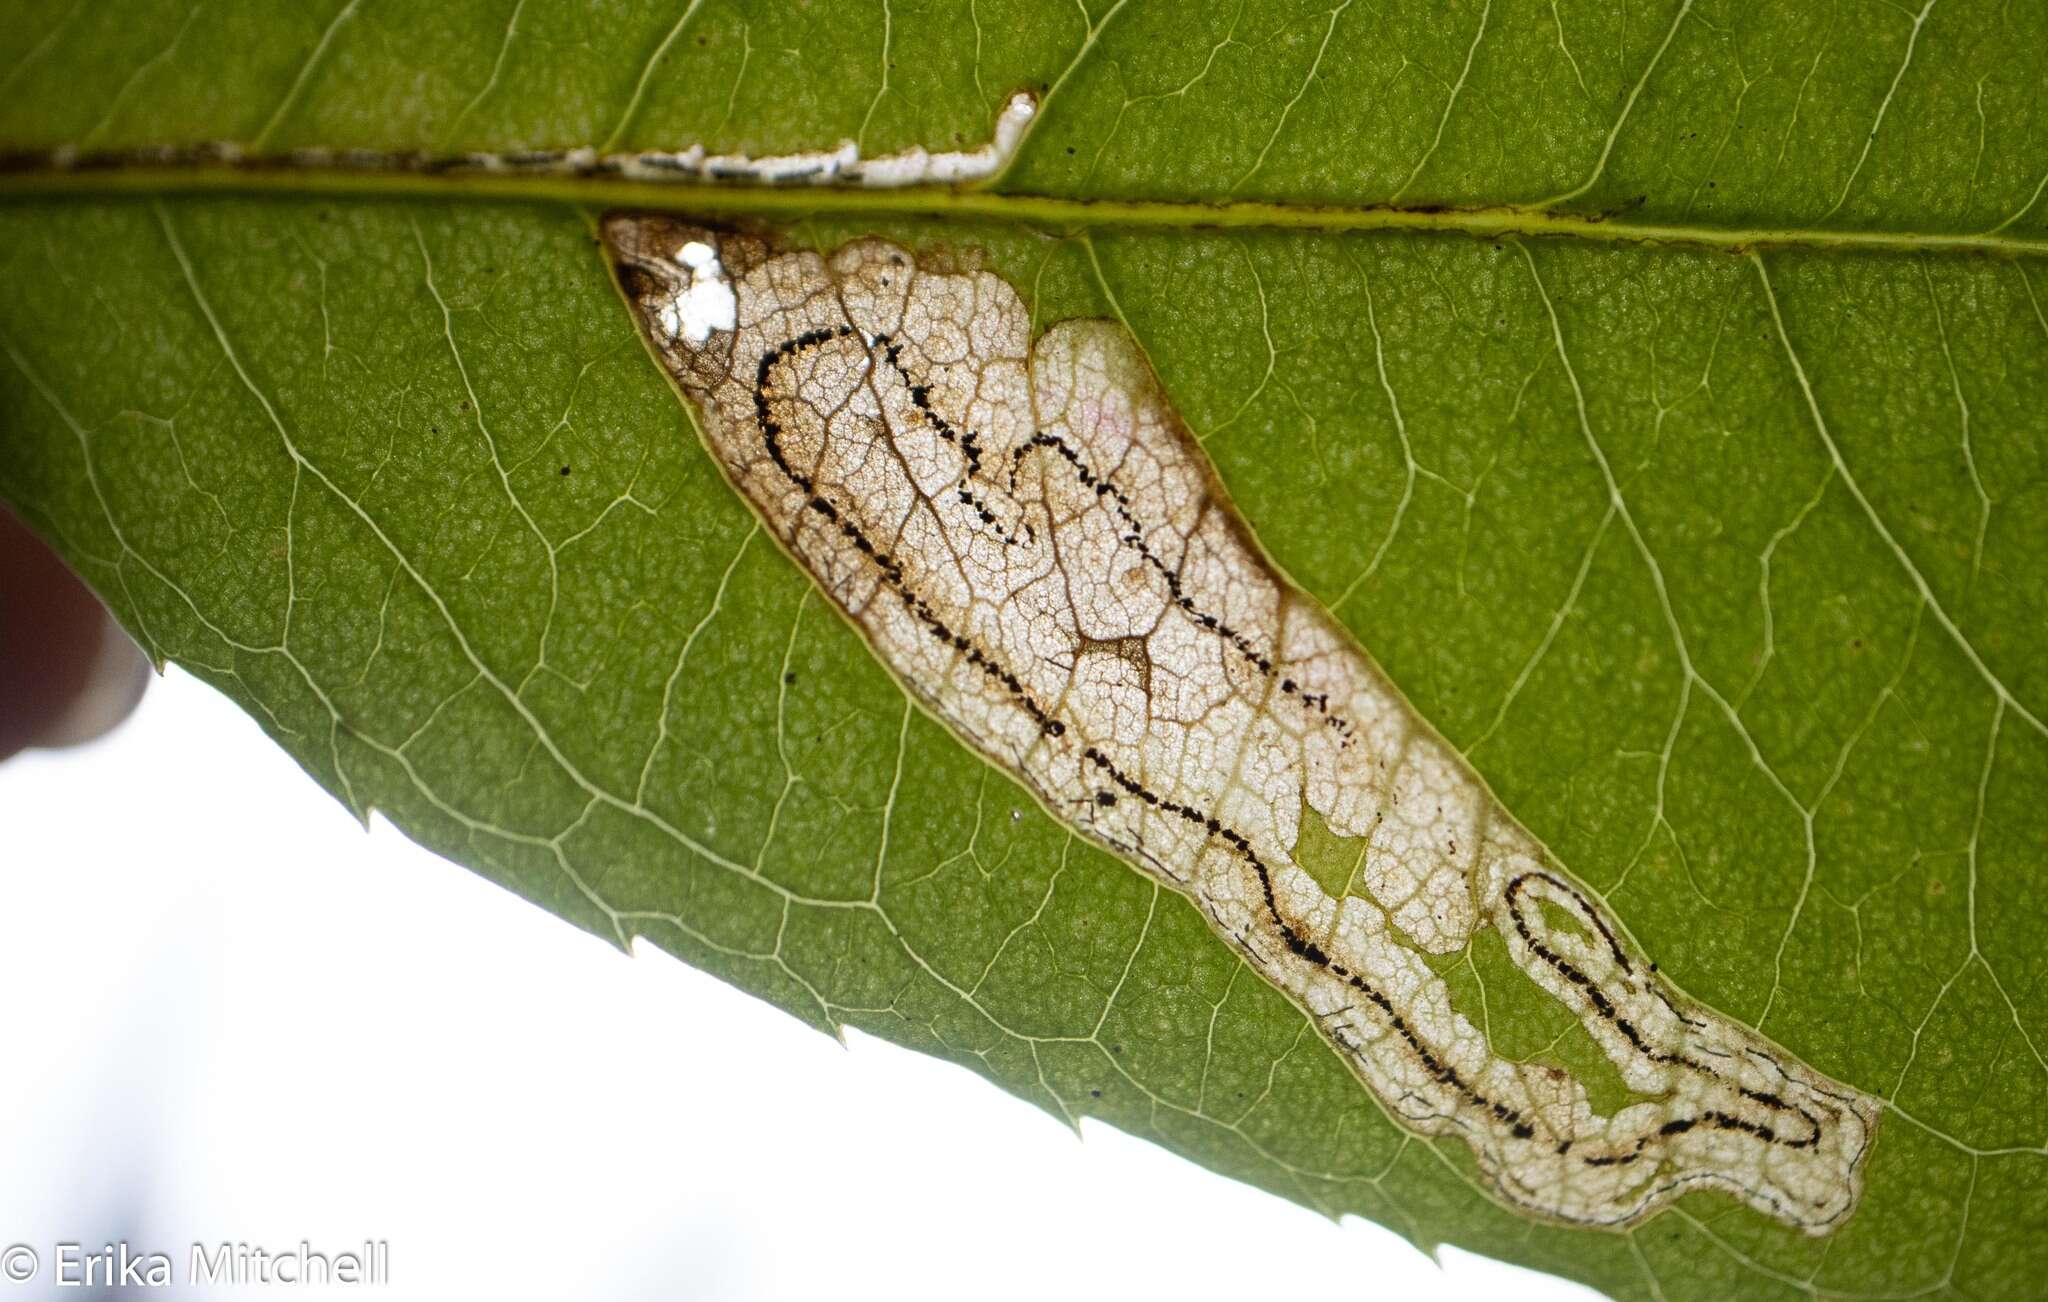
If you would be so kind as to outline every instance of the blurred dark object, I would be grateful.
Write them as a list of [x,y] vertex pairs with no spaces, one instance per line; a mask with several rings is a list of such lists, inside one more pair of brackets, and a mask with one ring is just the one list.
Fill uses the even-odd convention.
[[145,656],[81,580],[12,513],[0,505],[0,760],[27,748],[76,745],[104,734],[129,714],[140,699],[151,672]]

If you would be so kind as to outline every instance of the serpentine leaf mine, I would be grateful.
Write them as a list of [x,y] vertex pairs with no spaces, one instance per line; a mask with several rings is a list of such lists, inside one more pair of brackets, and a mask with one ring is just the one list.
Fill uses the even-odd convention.
[[[1265,561],[1128,334],[1110,321],[1062,320],[1036,338],[1018,292],[964,254],[918,256],[875,238],[824,255],[655,215],[611,214],[602,228],[620,282],[653,351],[691,403],[724,474],[907,689],[969,745],[1028,787],[1056,817],[1190,899],[1217,933],[1308,1016],[1389,1114],[1417,1133],[1463,1137],[1498,1196],[1529,1214],[1578,1225],[1630,1226],[1682,1192],[1712,1187],[1813,1234],[1834,1228],[1855,1208],[1879,1103],[1814,1071],[1753,1031],[1677,995],[1407,704],[1342,627]],[[1559,1067],[1505,1060],[1458,1010],[1425,956],[1456,952],[1492,926],[1521,973],[1572,1012],[1618,1071],[1633,1100],[1605,1117],[1592,1110],[1583,1082]],[[1293,858],[1308,811],[1365,850],[1350,892],[1334,898]]]
[[969,150],[932,151],[916,145],[899,152],[863,157],[856,142],[847,139],[829,150],[762,156],[710,152],[700,143],[681,150],[602,152],[590,147],[521,149],[505,152],[393,152],[368,149],[296,148],[281,154],[266,154],[234,140],[82,153],[72,144],[44,153],[0,154],[0,171],[102,169],[127,166],[266,170],[282,165],[297,169],[463,175],[507,175],[617,178],[654,183],[712,181],[771,186],[855,186],[880,189],[981,180],[999,173],[1010,161],[1037,112],[1038,99],[1026,89],[1012,94],[997,115],[989,141]]

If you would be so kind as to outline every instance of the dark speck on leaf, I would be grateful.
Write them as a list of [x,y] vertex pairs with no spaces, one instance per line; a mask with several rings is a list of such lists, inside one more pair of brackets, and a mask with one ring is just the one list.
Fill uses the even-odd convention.
[[559,467],[558,475],[565,477],[570,476],[572,468],[566,464]]
[[794,672],[785,672],[783,680],[786,686],[796,684],[797,676]]
[[1102,1096],[1102,1091],[1099,1089],[1091,1089],[1090,1092],[1091,1097],[1100,1099]]

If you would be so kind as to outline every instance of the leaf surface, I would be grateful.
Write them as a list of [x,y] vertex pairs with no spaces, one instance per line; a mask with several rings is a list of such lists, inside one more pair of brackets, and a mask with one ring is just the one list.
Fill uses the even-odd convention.
[[[669,11],[524,3],[379,7],[23,4],[0,38],[0,143],[22,156],[4,179],[0,491],[61,546],[149,648],[228,690],[334,794],[603,936],[644,936],[825,1028],[849,1024],[961,1061],[1061,1117],[1097,1116],[1308,1205],[1559,1271],[1622,1296],[2026,1294],[2048,1266],[2048,977],[2040,883],[2048,773],[2048,535],[2048,106],[2037,93],[2046,19],[2024,6],[1353,6],[736,5],[703,0]],[[1489,1201],[1461,1144],[1419,1140],[1387,1119],[1293,1008],[1212,938],[1190,906],[1077,839],[910,704],[725,486],[636,336],[592,239],[601,198],[572,178],[535,179],[523,201],[464,180],[289,169],[228,175],[141,166],[61,172],[40,155],[229,140],[258,152],[681,148],[767,154],[857,142],[863,152],[973,147],[1020,86],[1043,106],[1012,166],[972,197],[806,194],[790,238],[827,247],[858,234],[982,250],[1043,322],[1106,315],[1129,326],[1275,562],[1334,612],[1527,827],[1602,897],[1677,986],[1889,1104],[1859,1212],[1833,1237],[1810,1240],[1717,1195],[1694,1195],[1627,1234],[1535,1225]],[[1461,1003],[1502,1052],[1591,1071],[1595,1057],[1482,939],[1448,969]],[[1480,239],[1438,207],[1517,207]],[[688,210],[703,191],[642,185],[643,202]],[[1404,229],[1341,231],[1393,203]],[[1244,204],[1220,231],[1196,203]]]

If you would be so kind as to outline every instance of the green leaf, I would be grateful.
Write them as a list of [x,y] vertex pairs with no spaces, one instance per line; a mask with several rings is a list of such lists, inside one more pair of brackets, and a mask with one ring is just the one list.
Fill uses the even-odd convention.
[[[600,935],[647,938],[822,1027],[852,1025],[963,1062],[1061,1117],[1096,1116],[1310,1206],[1551,1269],[1626,1297],[2026,1295],[2048,1269],[2048,907],[2041,892],[2048,772],[2048,102],[2039,93],[2048,15],[2017,4],[1296,6],[780,5],[701,0],[671,10],[550,3],[102,6],[29,0],[0,31],[2,494],[60,546],[150,649],[227,690],[334,794]],[[1624,1234],[1541,1226],[1492,1201],[1462,1143],[1417,1139],[1388,1119],[1286,999],[1244,970],[1187,903],[1077,838],[909,702],[727,488],[637,337],[593,240],[598,211],[619,204],[770,217],[821,248],[864,233],[982,252],[1045,322],[1103,315],[1127,324],[1277,565],[1328,605],[1525,825],[1608,904],[1676,986],[1888,1104],[1859,1209],[1833,1236],[1810,1239],[1717,1194],[1693,1194]],[[1020,86],[1042,107],[1014,163],[979,189],[886,192],[661,185],[565,176],[209,163],[120,151],[234,140],[253,152],[708,148],[719,153],[973,148]],[[1445,975],[1498,1051],[1593,1075],[1600,1060],[1482,937]]]

